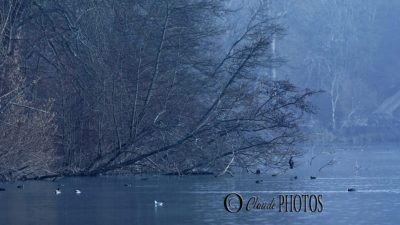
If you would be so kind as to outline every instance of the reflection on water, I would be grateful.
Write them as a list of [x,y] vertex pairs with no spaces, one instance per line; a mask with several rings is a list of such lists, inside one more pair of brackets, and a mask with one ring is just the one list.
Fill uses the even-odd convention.
[[[39,224],[43,225],[66,224],[189,224],[337,224],[397,224],[400,219],[400,166],[397,162],[400,158],[399,153],[395,151],[373,151],[351,152],[343,150],[336,153],[342,160],[336,165],[319,172],[307,163],[307,155],[303,162],[296,162],[298,168],[281,177],[273,177],[265,175],[255,175],[239,174],[235,177],[191,176],[186,177],[150,176],[148,180],[141,180],[141,176],[123,176],[72,178],[67,178],[52,182],[38,181],[26,182],[23,190],[15,188],[19,182],[0,184],[8,190],[0,193],[0,224]],[[232,192],[240,193],[245,201],[254,195],[267,202],[275,197],[276,201],[279,194],[322,194],[324,210],[320,213],[301,212],[297,213],[281,213],[277,210],[243,210],[236,214],[227,213],[223,204],[225,196]],[[354,175],[353,167],[355,159],[360,165],[359,177]],[[62,194],[57,196],[53,193],[58,184],[62,184]],[[165,202],[165,206],[154,208],[154,200]],[[356,188],[357,192],[347,192],[348,187]],[[76,195],[74,189],[81,189],[82,195]],[[318,176],[316,180],[309,180],[310,175]],[[292,179],[294,175],[298,176],[297,180]],[[261,179],[261,183],[254,182]],[[128,187],[123,185],[132,184]]]

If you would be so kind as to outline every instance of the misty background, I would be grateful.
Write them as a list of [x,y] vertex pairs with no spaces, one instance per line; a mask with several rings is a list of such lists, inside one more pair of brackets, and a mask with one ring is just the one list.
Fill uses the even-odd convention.
[[400,47],[398,43],[400,30],[398,14],[400,9],[400,1],[358,1],[323,1],[308,0],[304,1],[271,1],[274,13],[283,23],[286,28],[286,36],[277,42],[277,51],[287,62],[277,69],[277,79],[289,79],[299,86],[326,91],[314,97],[313,101],[318,108],[318,113],[310,117],[308,127],[315,132],[312,140],[318,140],[346,142],[358,144],[397,142],[399,134],[400,98],[399,54]]

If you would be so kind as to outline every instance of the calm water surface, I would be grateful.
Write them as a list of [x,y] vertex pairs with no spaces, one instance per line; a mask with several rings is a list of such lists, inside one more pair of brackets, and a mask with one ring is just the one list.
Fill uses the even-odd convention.
[[[48,225],[65,224],[83,225],[94,224],[114,225],[123,224],[236,224],[400,224],[400,151],[385,149],[373,150],[357,149],[352,151],[337,149],[334,155],[321,156],[310,165],[309,157],[305,156],[304,160],[296,162],[297,169],[278,177],[272,177],[266,174],[256,175],[238,174],[234,177],[192,176],[183,177],[147,176],[148,180],[140,180],[145,176],[119,176],[72,178],[65,178],[52,182],[40,181],[24,182],[25,187],[23,190],[15,188],[22,182],[0,184],[6,191],[0,193],[0,224],[32,224]],[[236,192],[243,196],[245,203],[252,196],[257,196],[264,201],[270,201],[274,196],[278,205],[277,194],[321,194],[324,208],[322,213],[301,212],[291,213],[278,212],[278,206],[273,210],[253,210],[249,212],[243,209],[239,213],[233,214],[227,212],[224,207],[224,199],[227,193]],[[336,157],[338,163],[319,171],[318,170],[330,157]],[[62,184],[62,194],[57,196],[53,193],[58,184]],[[154,207],[154,200],[163,201],[166,205],[156,208]],[[347,192],[348,187],[356,188],[358,192]],[[83,193],[77,196],[74,192],[75,189],[80,189]],[[361,169],[356,173],[354,167],[355,163]],[[317,176],[317,180],[310,180],[309,175]],[[298,176],[297,180],[292,179],[294,175]],[[256,184],[255,180],[264,180]],[[124,184],[132,184],[126,188]]]

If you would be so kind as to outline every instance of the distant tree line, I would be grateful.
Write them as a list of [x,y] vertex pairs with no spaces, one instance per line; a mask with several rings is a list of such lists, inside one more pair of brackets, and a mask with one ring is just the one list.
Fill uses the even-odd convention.
[[293,83],[301,87],[308,87],[319,90],[325,90],[324,94],[318,95],[312,101],[321,108],[317,116],[313,115],[309,121],[311,132],[315,133],[313,139],[316,143],[327,142],[334,142],[351,143],[359,145],[382,142],[398,142],[400,124],[398,120],[400,100],[399,81],[396,67],[392,67],[391,60],[396,60],[392,50],[392,33],[398,33],[396,26],[392,26],[392,15],[399,6],[400,1],[386,0],[388,1],[360,0],[348,1],[344,0],[330,1],[322,0],[286,1],[272,0],[275,14],[280,16],[289,29],[290,34],[277,45],[281,53],[288,56],[288,63],[278,69],[278,74],[287,74]]
[[288,81],[272,81],[266,73],[280,62],[270,51],[272,39],[282,36],[283,29],[267,16],[267,4],[260,4],[236,35],[221,42],[228,29],[225,21],[236,12],[226,8],[226,1],[199,0],[155,0],[143,1],[121,0],[55,1],[37,0],[5,0],[0,5],[0,48],[0,179],[35,179],[71,175],[95,175],[113,172],[145,172],[185,174],[207,171],[217,174],[231,173],[232,168],[239,167],[250,171],[261,164],[268,168],[288,169],[290,158],[301,153],[294,146],[304,138],[298,126],[304,114],[314,112],[307,99],[314,91],[298,89]]

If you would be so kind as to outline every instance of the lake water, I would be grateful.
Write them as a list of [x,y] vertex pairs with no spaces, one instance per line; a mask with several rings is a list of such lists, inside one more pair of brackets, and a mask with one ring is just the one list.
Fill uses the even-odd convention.
[[[256,175],[238,174],[234,177],[192,176],[181,177],[171,176],[116,176],[64,178],[55,182],[39,181],[24,182],[24,190],[15,187],[23,182],[0,184],[6,191],[0,193],[0,224],[31,224],[49,225],[64,224],[84,225],[95,224],[113,225],[126,224],[234,224],[400,224],[400,151],[395,148],[377,148],[371,149],[357,148],[351,149],[339,148],[323,150],[331,154],[322,154],[310,163],[311,154],[304,156],[303,160],[295,162],[295,169],[281,176],[275,177],[265,174]],[[279,194],[309,194],[322,195],[323,212],[279,212]],[[239,213],[228,213],[224,206],[224,197],[231,192],[239,193],[243,198],[244,206]],[[271,210],[254,210],[246,211],[246,202],[253,196],[257,196],[264,202],[269,202],[275,197],[276,207]],[[337,163],[318,171],[321,166],[333,157]],[[62,184],[62,195],[53,194],[58,184]],[[163,207],[154,207],[154,200],[165,202]],[[347,192],[348,187],[356,188],[357,192]],[[76,195],[74,189],[81,189],[82,195]],[[309,179],[310,175],[318,177],[314,180]],[[295,174],[299,179],[292,179]],[[318,150],[313,149],[314,156]],[[132,184],[126,188],[124,184]],[[256,183],[257,179],[263,182]],[[238,204],[233,200],[232,204]]]

